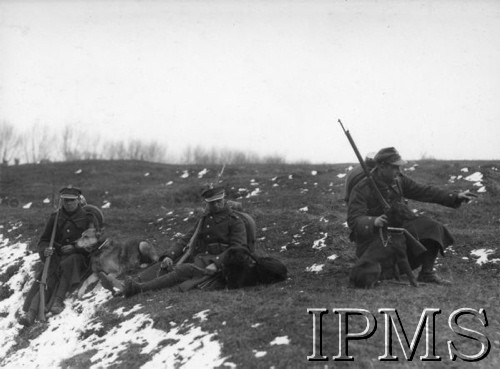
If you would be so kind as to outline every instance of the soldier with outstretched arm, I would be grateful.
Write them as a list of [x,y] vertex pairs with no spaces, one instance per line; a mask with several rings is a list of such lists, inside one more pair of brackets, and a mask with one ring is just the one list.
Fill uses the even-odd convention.
[[[476,196],[468,191],[456,193],[428,185],[419,184],[401,173],[400,168],[405,162],[394,147],[382,148],[375,156],[375,168],[370,172],[373,182],[365,178],[355,185],[348,197],[348,225],[351,231],[350,237],[357,245],[356,253],[359,258],[367,249],[373,240],[380,235],[378,229],[386,227],[402,227],[406,229],[425,246],[426,251],[416,256],[408,248],[408,257],[411,268],[415,269],[421,266],[418,281],[427,283],[450,284],[450,282],[438,276],[434,270],[435,262],[439,252],[444,255],[444,249],[453,244],[453,238],[447,228],[438,222],[426,216],[418,216],[412,213],[405,205],[405,198],[418,201],[438,204],[454,208],[458,208],[463,202],[468,202]],[[389,215],[380,200],[380,193],[391,207],[402,209],[407,208],[406,212],[399,214],[399,219],[395,219]],[[378,188],[379,194],[375,193],[374,184]]]

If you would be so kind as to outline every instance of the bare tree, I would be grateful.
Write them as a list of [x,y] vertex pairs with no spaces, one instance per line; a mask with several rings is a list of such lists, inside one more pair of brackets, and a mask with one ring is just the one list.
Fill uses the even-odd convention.
[[58,145],[58,138],[52,133],[47,125],[43,125],[35,124],[29,132],[25,132],[22,137],[22,144],[26,161],[29,162],[36,163],[42,160],[50,160],[51,156],[54,152]]
[[7,164],[18,152],[21,141],[20,135],[16,133],[14,127],[6,122],[1,120],[0,125],[0,151],[1,159],[3,164]]

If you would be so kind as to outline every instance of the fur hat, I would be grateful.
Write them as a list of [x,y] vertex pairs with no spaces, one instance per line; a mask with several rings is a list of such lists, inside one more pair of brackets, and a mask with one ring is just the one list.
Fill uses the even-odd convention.
[[389,148],[385,148],[381,149],[375,156],[374,159],[377,165],[378,164],[388,164],[392,165],[397,166],[405,165],[407,162],[403,160],[397,150],[393,147],[387,147]]

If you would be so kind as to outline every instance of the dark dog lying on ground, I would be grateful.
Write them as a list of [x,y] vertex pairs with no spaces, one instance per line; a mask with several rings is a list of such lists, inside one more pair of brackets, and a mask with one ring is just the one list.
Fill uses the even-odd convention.
[[227,250],[223,258],[222,265],[222,274],[226,284],[227,288],[232,289],[253,286],[260,284],[269,284],[281,281],[286,280],[287,276],[287,268],[281,261],[275,258],[266,256],[258,256],[244,247],[235,247]]
[[128,272],[136,270],[148,264],[153,263],[158,261],[159,257],[155,248],[148,242],[135,239],[120,241],[109,238],[101,241],[95,228],[90,228],[83,232],[81,237],[76,242],[76,247],[85,249],[91,253],[91,267],[92,273],[83,283],[78,292],[78,297],[82,297],[89,285],[97,281],[100,273],[110,274],[114,276],[118,276]]
[[417,288],[418,284],[408,261],[406,238],[403,232],[396,233],[389,232],[386,240],[382,240],[382,237],[374,240],[350,271],[350,281],[355,287],[362,288],[372,288],[380,279],[383,274],[392,275],[399,281],[401,271],[407,275],[411,285]]

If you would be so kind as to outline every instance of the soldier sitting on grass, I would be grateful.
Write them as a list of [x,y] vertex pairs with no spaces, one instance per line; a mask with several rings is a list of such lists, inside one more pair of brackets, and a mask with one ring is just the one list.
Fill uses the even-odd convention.
[[[192,229],[170,249],[160,257],[160,270],[152,268],[140,274],[136,280],[130,279],[122,281],[110,275],[101,274],[100,279],[104,287],[112,291],[117,291],[127,297],[146,291],[163,289],[181,285],[185,282],[195,281],[214,274],[221,270],[224,254],[230,249],[247,246],[247,237],[244,223],[233,211],[224,200],[225,194],[223,187],[215,187],[202,191],[202,196],[208,207],[207,211],[197,225]],[[176,261],[181,257],[181,262]]]
[[[51,214],[38,243],[38,250],[42,261],[50,260],[47,276],[46,287],[47,288],[45,305],[47,310],[54,314],[60,314],[64,308],[64,300],[67,292],[80,283],[89,272],[90,258],[89,253],[82,249],[77,249],[74,244],[86,229],[96,226],[97,222],[93,216],[85,211],[82,207],[83,196],[81,190],[75,187],[69,186],[60,190],[61,209]],[[28,294],[23,307],[24,312],[20,317],[19,322],[26,326],[32,325],[37,317],[40,301],[39,284],[42,274],[41,269]],[[52,235],[54,240],[53,247],[49,247]]]

